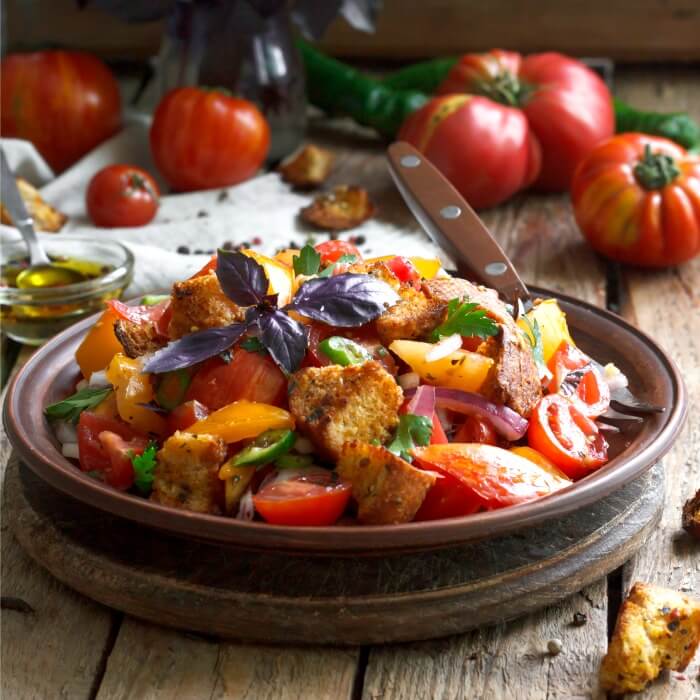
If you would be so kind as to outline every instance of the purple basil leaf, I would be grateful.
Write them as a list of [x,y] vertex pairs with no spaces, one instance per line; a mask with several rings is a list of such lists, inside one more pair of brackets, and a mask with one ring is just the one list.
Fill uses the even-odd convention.
[[338,327],[357,327],[377,318],[389,307],[394,305],[400,298],[388,284],[370,275],[345,273],[327,278],[316,278],[306,281],[300,288],[289,307],[309,318]]
[[277,364],[288,373],[292,373],[298,369],[305,356],[307,345],[307,334],[304,326],[280,310],[275,309],[261,313],[258,318],[257,323],[260,333],[260,340]]
[[212,328],[187,335],[178,340],[172,342],[156,352],[143,368],[143,372],[150,373],[162,373],[191,366],[216,355],[230,348],[243,334],[247,328],[247,323],[238,323],[220,328]]
[[254,259],[239,252],[227,251],[220,249],[217,252],[217,261],[216,274],[222,289],[227,296],[240,306],[251,306],[261,303],[266,297],[268,286],[268,281],[263,267]]

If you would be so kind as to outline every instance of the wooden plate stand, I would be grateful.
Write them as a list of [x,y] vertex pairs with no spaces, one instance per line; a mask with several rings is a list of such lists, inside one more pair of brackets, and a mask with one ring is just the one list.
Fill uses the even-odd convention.
[[390,556],[345,558],[250,552],[210,543],[180,539],[98,511],[52,489],[13,457],[6,470],[3,506],[5,521],[25,551],[64,584],[103,604],[156,623],[222,637],[261,642],[332,644],[370,644],[440,637],[511,619],[566,597],[621,565],[640,547],[660,519],[665,482],[660,466],[590,507],[515,534],[453,548]]

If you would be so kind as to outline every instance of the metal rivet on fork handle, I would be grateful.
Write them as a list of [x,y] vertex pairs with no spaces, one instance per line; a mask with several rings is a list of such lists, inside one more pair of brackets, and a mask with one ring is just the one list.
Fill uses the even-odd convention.
[[403,167],[410,168],[414,168],[419,166],[421,162],[420,158],[414,155],[406,155],[401,158],[400,162]]
[[499,276],[505,273],[507,269],[507,265],[502,262],[493,262],[485,266],[484,270],[488,276]]

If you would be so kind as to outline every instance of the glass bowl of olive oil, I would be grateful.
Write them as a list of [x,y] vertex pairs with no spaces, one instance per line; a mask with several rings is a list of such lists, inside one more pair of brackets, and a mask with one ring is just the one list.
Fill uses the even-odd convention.
[[97,241],[59,236],[48,240],[42,236],[42,243],[52,263],[75,271],[83,275],[84,281],[60,286],[39,286],[28,288],[17,288],[17,277],[29,264],[26,247],[22,241],[3,244],[0,253],[0,329],[11,338],[24,344],[39,345],[79,320],[104,308],[104,303],[110,299],[119,298],[132,279],[134,262],[133,254],[123,245],[114,241]]

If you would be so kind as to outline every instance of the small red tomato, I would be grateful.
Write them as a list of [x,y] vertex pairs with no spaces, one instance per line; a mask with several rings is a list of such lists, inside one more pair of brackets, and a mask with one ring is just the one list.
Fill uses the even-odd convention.
[[176,407],[167,417],[167,430],[168,434],[172,434],[177,431],[184,431],[199,420],[206,418],[209,412],[207,408],[203,404],[196,400],[189,400]]
[[106,483],[120,490],[128,490],[134,483],[134,470],[131,457],[143,454],[149,443],[147,439],[140,437],[135,437],[127,441],[117,434],[109,431],[99,432],[98,438],[109,459],[104,468],[104,476]]
[[329,240],[316,245],[315,249],[321,256],[321,265],[326,266],[331,264],[337,262],[340,257],[347,255],[354,255],[358,262],[362,259],[360,251],[351,242],[340,240]]
[[387,266],[400,282],[409,282],[414,283],[421,279],[418,271],[411,261],[405,257],[401,256],[396,256],[385,262]]
[[138,437],[137,433],[128,425],[119,419],[98,415],[90,411],[83,411],[80,415],[77,431],[78,436],[79,456],[80,467],[82,471],[104,471],[109,465],[109,455],[99,438],[101,432],[109,432],[117,435],[126,441]]
[[158,209],[160,192],[153,178],[142,169],[129,165],[112,165],[104,168],[94,175],[87,189],[86,202],[88,213],[96,226],[105,227],[133,227],[145,225],[153,219]]
[[493,445],[497,445],[498,441],[496,432],[491,423],[485,419],[475,416],[467,416],[464,422],[455,435],[454,440],[455,443],[476,443]]

